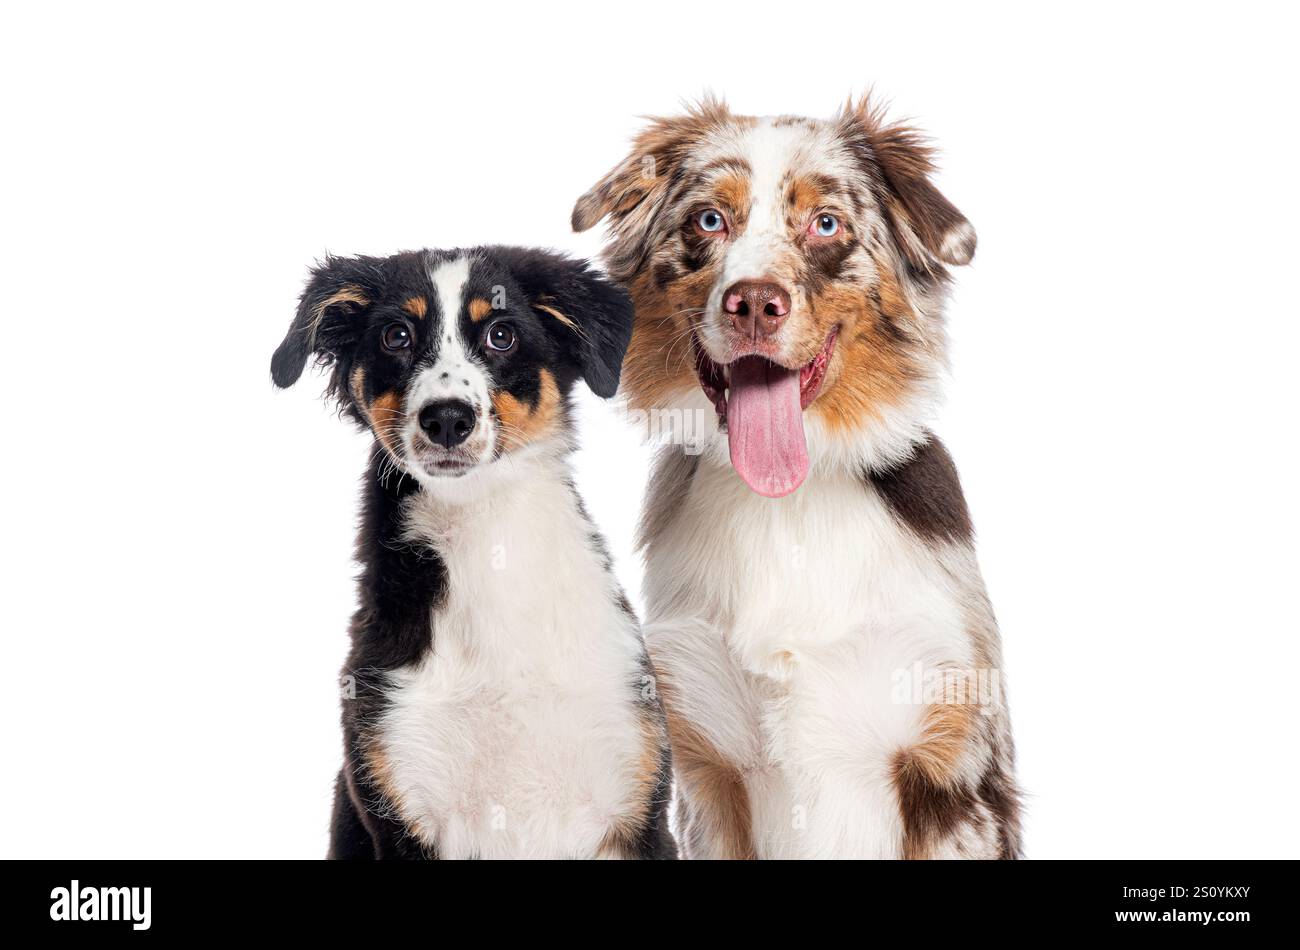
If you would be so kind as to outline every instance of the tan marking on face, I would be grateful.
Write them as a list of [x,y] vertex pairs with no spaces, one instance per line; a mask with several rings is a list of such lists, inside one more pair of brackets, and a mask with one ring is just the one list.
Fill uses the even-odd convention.
[[403,418],[401,394],[393,390],[378,395],[368,403],[365,397],[365,370],[359,366],[354,369],[350,381],[350,385],[353,397],[376,436],[393,457],[400,459],[400,438],[398,434]]
[[734,764],[730,763],[694,725],[675,711],[672,689],[661,671],[657,675],[658,687],[665,709],[672,750],[675,775],[685,790],[689,805],[688,841],[679,842],[689,850],[695,839],[708,840],[720,849],[718,857],[737,860],[753,860],[757,856],[753,840],[751,808],[742,773]]
[[405,311],[412,316],[418,319],[424,319],[427,314],[427,301],[422,297],[414,296],[407,299],[402,306]]
[[747,177],[734,174],[721,176],[716,182],[714,190],[720,204],[730,213],[733,225],[738,228],[742,228],[748,215],[751,202],[750,183]]
[[811,215],[812,211],[821,207],[825,199],[821,190],[815,182],[807,177],[797,177],[790,184],[786,193],[786,203],[791,212],[790,218],[792,222],[800,222]]
[[477,323],[492,313],[493,309],[491,304],[488,300],[481,298],[474,298],[469,301],[468,308],[468,312],[472,321]]
[[628,396],[630,409],[647,412],[655,408],[672,404],[698,385],[690,339],[690,324],[682,309],[698,304],[675,303],[682,300],[698,300],[707,294],[713,280],[712,274],[703,271],[677,278],[661,290],[654,287],[650,274],[640,274],[629,288],[635,307],[633,331],[622,370],[621,387]]
[[[785,187],[785,218],[793,240],[805,243],[811,241],[824,245],[828,242],[843,243],[850,239],[850,226],[846,215],[837,207],[843,203],[843,197],[839,193],[835,180],[817,172],[793,177]],[[833,213],[837,218],[840,226],[837,234],[829,238],[816,238],[807,234],[807,230],[814,217],[821,212]]]
[[913,347],[882,330],[881,320],[886,318],[905,330],[911,327],[915,317],[896,282],[887,271],[882,271],[877,290],[879,309],[863,288],[852,285],[840,285],[829,288],[816,298],[817,328],[828,332],[836,323],[841,326],[834,354],[819,395],[808,411],[816,413],[834,431],[849,431],[880,417],[882,411],[903,401],[922,370]]
[[557,426],[561,400],[557,383],[550,371],[544,369],[540,371],[540,390],[536,405],[530,406],[507,392],[496,392],[491,396],[501,434],[500,446],[504,452],[520,448],[554,432]]

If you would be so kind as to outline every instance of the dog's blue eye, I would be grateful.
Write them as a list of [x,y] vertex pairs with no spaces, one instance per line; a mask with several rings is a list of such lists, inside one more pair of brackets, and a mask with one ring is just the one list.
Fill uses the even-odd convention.
[[489,327],[485,335],[486,344],[490,349],[500,352],[506,352],[514,347],[516,339],[514,329],[506,322],[496,322]]
[[412,336],[407,326],[401,323],[394,323],[386,327],[383,332],[382,341],[385,348],[392,351],[408,348],[412,342]]
[[725,220],[722,214],[716,209],[707,209],[698,215],[696,221],[701,230],[710,233],[714,233],[719,232],[725,229]]
[[824,237],[829,237],[835,235],[839,229],[839,224],[838,220],[834,215],[828,214],[821,214],[814,220],[812,229],[814,234]]

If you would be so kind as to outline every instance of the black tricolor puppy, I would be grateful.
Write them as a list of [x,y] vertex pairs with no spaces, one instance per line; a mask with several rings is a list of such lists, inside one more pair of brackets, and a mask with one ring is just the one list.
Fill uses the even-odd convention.
[[346,674],[356,694],[344,700],[345,761],[337,783],[331,857],[674,857],[665,814],[670,772],[665,723],[635,617],[610,569],[608,556],[573,487],[567,457],[573,445],[568,394],[580,378],[600,397],[613,396],[631,331],[632,309],[625,293],[580,262],[538,250],[490,247],[470,250],[411,252],[388,258],[331,258],[313,271],[290,330],[272,359],[272,379],[283,388],[295,383],[311,355],[331,367],[329,390],[349,417],[374,432],[357,555],[364,566]]

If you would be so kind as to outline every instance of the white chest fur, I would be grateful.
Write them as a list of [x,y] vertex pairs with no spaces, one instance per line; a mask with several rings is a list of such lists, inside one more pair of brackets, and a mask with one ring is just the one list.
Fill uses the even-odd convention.
[[562,480],[545,476],[453,507],[422,492],[408,513],[409,538],[435,548],[447,565],[448,595],[432,616],[433,651],[421,664],[391,673],[390,705],[378,728],[390,789],[404,818],[444,857],[578,857],[595,855],[613,823],[635,806],[638,769],[644,766],[645,737],[634,705],[642,645],[635,622],[619,609],[613,584]]
[[752,494],[730,468],[701,460],[684,504],[647,547],[647,642],[655,663],[673,682],[676,711],[694,724],[745,775],[756,843],[761,856],[897,855],[902,830],[889,778],[891,755],[919,738],[923,705],[897,702],[898,676],[915,665],[970,667],[972,648],[963,617],[961,586],[937,553],[897,524],[881,497],[851,473],[814,472],[798,492],[775,501]]

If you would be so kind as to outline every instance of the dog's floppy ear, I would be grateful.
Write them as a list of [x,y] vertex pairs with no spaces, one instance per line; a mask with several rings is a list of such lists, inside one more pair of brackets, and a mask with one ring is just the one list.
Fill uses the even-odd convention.
[[496,250],[530,305],[536,311],[564,359],[598,397],[609,398],[617,392],[623,359],[632,334],[633,307],[627,292],[590,267],[590,263],[552,252],[520,248],[501,248]]
[[848,103],[839,118],[845,136],[860,153],[884,189],[883,202],[900,249],[912,264],[927,271],[933,270],[936,263],[967,265],[975,255],[976,233],[969,221],[929,180],[935,169],[932,150],[918,131],[902,123],[886,123],[882,108],[864,96],[858,103]]
[[574,231],[586,231],[607,216],[615,239],[609,259],[612,271],[621,278],[631,266],[661,207],[674,173],[691,147],[709,131],[725,124],[731,115],[725,104],[711,96],[707,96],[681,116],[652,118],[649,125],[636,137],[630,154],[576,201],[571,221]]
[[358,339],[364,312],[372,305],[376,295],[375,285],[377,274],[375,262],[365,258],[330,257],[314,268],[299,302],[296,315],[285,337],[271,359],[271,376],[276,385],[283,388],[292,385],[300,377],[309,357],[314,354],[324,363],[330,363]]

